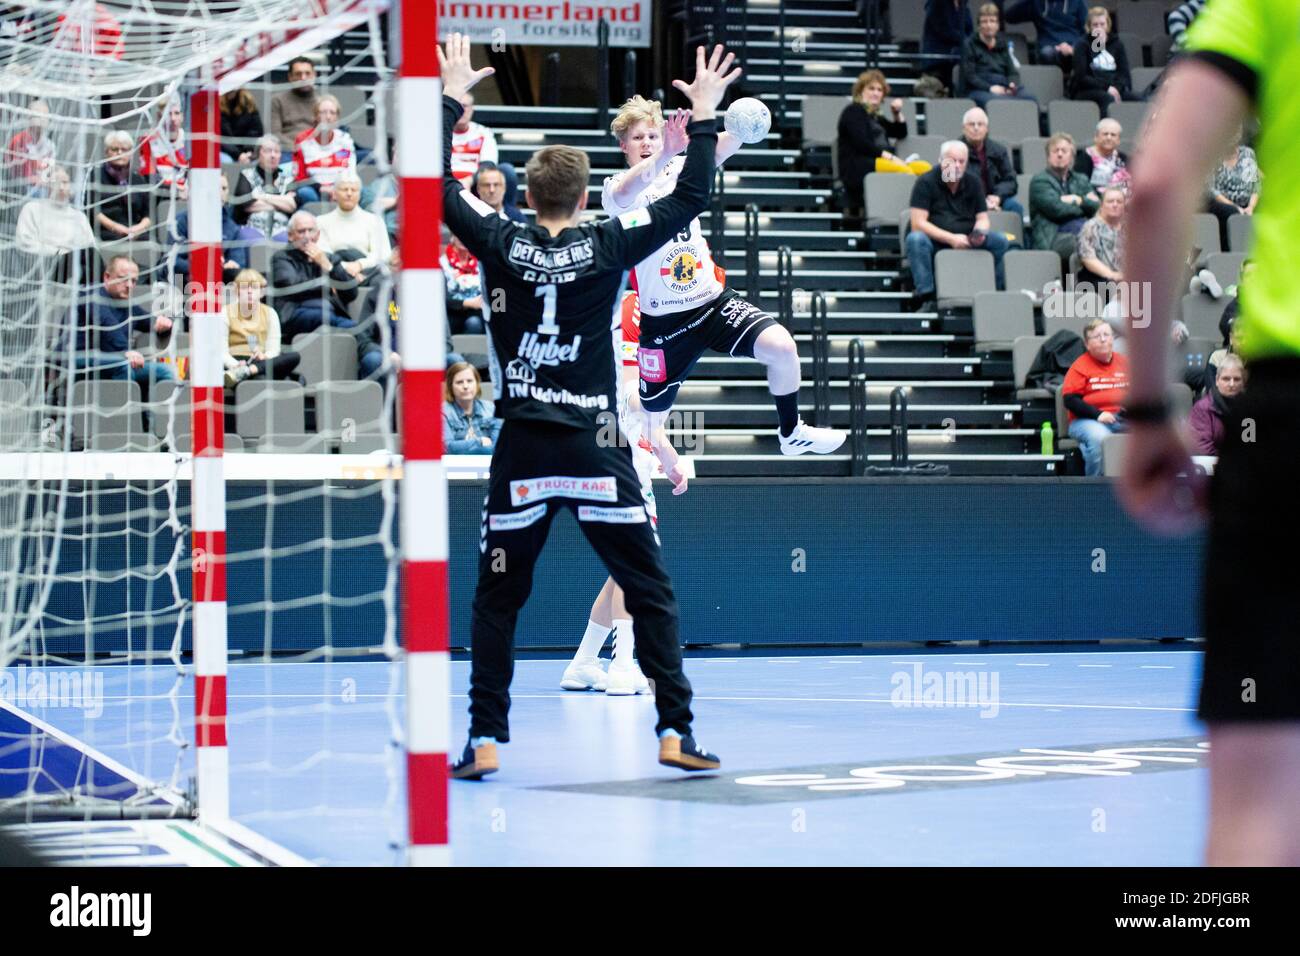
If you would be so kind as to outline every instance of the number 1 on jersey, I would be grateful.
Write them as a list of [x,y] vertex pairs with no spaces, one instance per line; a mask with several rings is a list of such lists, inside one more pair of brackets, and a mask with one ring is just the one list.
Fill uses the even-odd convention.
[[560,335],[560,329],[556,321],[557,288],[555,284],[547,284],[536,287],[535,295],[544,297],[542,322],[537,329],[539,335]]

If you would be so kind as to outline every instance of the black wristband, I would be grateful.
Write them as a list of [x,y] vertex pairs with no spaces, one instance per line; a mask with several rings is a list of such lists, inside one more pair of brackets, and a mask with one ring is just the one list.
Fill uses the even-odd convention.
[[1122,412],[1122,417],[1126,422],[1142,424],[1162,424],[1170,418],[1170,410],[1168,404],[1164,401],[1151,403],[1142,403],[1125,406]]

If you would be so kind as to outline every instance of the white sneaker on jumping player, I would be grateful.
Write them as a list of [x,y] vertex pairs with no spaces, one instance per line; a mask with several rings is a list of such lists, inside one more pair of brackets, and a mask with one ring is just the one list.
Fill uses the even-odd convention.
[[601,665],[599,659],[593,659],[588,661],[571,661],[564,671],[560,685],[562,689],[570,691],[581,691],[594,690],[600,692],[606,689],[607,673]]
[[610,696],[626,696],[651,693],[648,681],[637,664],[633,663],[631,667],[621,667],[612,663],[608,672],[605,693]]
[[789,436],[780,436],[780,448],[783,455],[799,455],[810,451],[817,454],[827,454],[839,448],[845,440],[846,433],[838,430],[809,426],[801,418],[794,430]]

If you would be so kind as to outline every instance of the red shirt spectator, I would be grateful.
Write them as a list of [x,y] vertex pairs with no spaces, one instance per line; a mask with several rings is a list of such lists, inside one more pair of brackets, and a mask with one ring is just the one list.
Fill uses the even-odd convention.
[[184,116],[179,102],[174,102],[170,105],[162,130],[156,131],[143,141],[140,148],[140,173],[145,176],[157,176],[160,185],[169,187],[184,182],[190,163],[185,146]]
[[5,149],[4,164],[12,175],[33,186],[40,184],[46,168],[53,164],[54,156],[54,147],[52,142],[45,134],[49,124],[49,106],[44,100],[35,100],[31,106],[33,114],[29,121],[30,125],[17,133],[11,138]]
[[296,182],[314,181],[320,186],[322,199],[333,202],[333,188],[340,174],[347,170],[356,171],[356,152],[351,136],[337,127],[340,111],[338,100],[330,95],[324,95],[317,101],[315,109],[316,126],[301,133],[295,141],[294,158],[294,176]]
[[498,148],[493,132],[483,125],[471,122],[474,103],[472,95],[465,93],[460,100],[465,110],[452,132],[452,174],[467,188],[481,161],[485,161],[498,163]]
[[67,14],[59,14],[56,23],[56,33],[53,45],[57,49],[88,53],[98,56],[121,59],[124,51],[124,45],[121,24],[103,4],[96,3],[94,9],[94,21],[90,39],[85,38],[84,27],[89,25],[88,19],[83,15],[70,20]]
[[[1062,395],[1067,398],[1067,409],[1070,404],[1068,396],[1077,396],[1085,403],[1103,414],[1118,415],[1122,412],[1129,384],[1129,371],[1126,356],[1111,350],[1109,361],[1103,362],[1093,355],[1091,351],[1086,351],[1069,367],[1062,388]],[[1072,423],[1078,417],[1072,409],[1069,414],[1069,419]],[[1106,326],[1103,334],[1109,334],[1109,326]]]

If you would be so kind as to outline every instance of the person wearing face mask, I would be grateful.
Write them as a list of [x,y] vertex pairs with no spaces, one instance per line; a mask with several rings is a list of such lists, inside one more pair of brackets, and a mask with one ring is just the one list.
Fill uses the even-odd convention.
[[889,104],[891,119],[882,114],[882,105],[890,89],[883,73],[873,69],[860,74],[852,89],[852,102],[841,112],[837,129],[838,164],[841,180],[850,206],[861,209],[864,204],[864,177],[870,172],[908,172],[920,176],[932,168],[932,164],[917,157],[902,160],[892,152],[892,143],[907,136],[907,127],[903,117],[903,101],[895,97]]
[[355,172],[357,159],[355,146],[349,133],[339,127],[340,109],[339,100],[328,94],[317,99],[314,110],[314,125],[298,135],[294,147],[294,180],[298,184],[297,199],[300,207],[310,202],[334,202],[334,189],[339,176],[345,171]]
[[361,181],[353,171],[341,173],[336,182],[334,193],[337,206],[330,212],[320,216],[317,221],[320,232],[320,245],[328,253],[337,254],[344,259],[343,266],[350,275],[366,283],[376,274],[380,263],[385,262],[391,254],[391,245],[386,225],[379,216],[360,207]]

